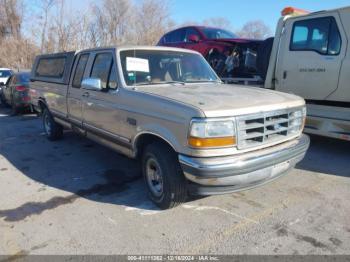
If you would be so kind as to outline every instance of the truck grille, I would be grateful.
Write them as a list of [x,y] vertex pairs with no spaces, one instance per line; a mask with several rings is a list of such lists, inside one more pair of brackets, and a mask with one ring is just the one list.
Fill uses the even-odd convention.
[[301,107],[296,109],[293,109],[278,111],[267,112],[259,114],[250,115],[242,116],[237,118],[238,144],[238,149],[244,149],[258,146],[269,143],[272,143],[285,140],[297,134],[300,130],[302,124],[298,127],[294,124],[297,119],[298,123],[302,123],[304,117],[301,115],[296,115],[294,112],[301,111]]

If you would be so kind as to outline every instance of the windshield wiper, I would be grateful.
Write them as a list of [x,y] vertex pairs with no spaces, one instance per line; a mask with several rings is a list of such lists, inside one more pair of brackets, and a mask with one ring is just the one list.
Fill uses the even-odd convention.
[[187,84],[183,81],[164,81],[166,82],[161,82],[163,85],[163,83],[166,84],[181,84],[183,85]]
[[185,85],[186,83],[182,81],[164,81],[160,82],[148,82],[136,83],[135,86],[142,86],[149,85],[153,85],[160,84],[158,85],[165,84],[178,84]]

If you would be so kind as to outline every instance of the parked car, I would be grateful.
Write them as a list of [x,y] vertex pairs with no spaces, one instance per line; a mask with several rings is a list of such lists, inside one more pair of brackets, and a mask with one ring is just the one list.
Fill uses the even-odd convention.
[[11,70],[7,68],[0,68],[0,96],[1,98],[2,90],[8,79],[13,73],[12,70]]
[[14,73],[13,72],[11,69],[5,68],[0,68],[0,85],[1,83],[5,84],[10,76]]
[[107,146],[129,157],[140,159],[143,177],[151,199],[161,208],[170,208],[184,202],[189,194],[206,195],[227,193],[254,187],[268,182],[288,172],[302,159],[309,145],[309,138],[302,134],[305,116],[305,101],[297,96],[268,90],[223,84],[207,62],[198,52],[182,49],[163,47],[119,47],[91,49],[81,51],[38,56],[33,66],[30,85],[33,91],[32,102],[36,109],[42,114],[44,130],[49,140],[56,140],[62,137],[64,128],[71,129],[97,142]]
[[[158,43],[159,46],[164,46],[184,48],[197,51],[203,55],[212,67],[221,78],[247,78],[249,79],[264,78],[266,73],[266,69],[259,68],[258,54],[259,48],[263,47],[264,41],[260,40],[245,39],[239,38],[233,33],[225,29],[202,26],[187,26],[172,31],[165,34]],[[262,53],[267,50],[261,50]]]
[[1,95],[1,102],[12,107],[14,113],[16,114],[25,109],[30,108],[31,104],[31,100],[29,92],[29,88],[30,72],[19,72],[10,76],[5,86],[3,86],[3,91]]

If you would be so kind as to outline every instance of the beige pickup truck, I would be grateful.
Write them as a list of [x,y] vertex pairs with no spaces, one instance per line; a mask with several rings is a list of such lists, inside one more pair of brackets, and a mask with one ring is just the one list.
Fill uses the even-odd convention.
[[56,140],[62,137],[64,128],[73,130],[97,142],[107,146],[131,158],[139,158],[145,183],[152,201],[163,209],[173,207],[185,201],[189,194],[204,195],[227,193],[254,187],[270,181],[288,172],[303,158],[309,145],[309,138],[302,134],[306,113],[304,100],[298,96],[264,89],[224,85],[203,57],[197,52],[173,48],[155,47],[119,47],[117,48],[103,48],[72,52],[38,56],[33,66],[30,85],[33,104],[36,109],[42,113],[44,130],[50,140]]

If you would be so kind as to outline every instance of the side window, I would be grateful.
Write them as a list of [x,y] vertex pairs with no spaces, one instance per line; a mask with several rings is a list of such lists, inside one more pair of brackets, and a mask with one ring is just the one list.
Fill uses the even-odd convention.
[[200,38],[200,36],[198,32],[193,28],[187,28],[186,31],[185,42],[190,42],[189,40],[189,36],[192,35],[194,35],[198,36],[199,40]]
[[102,53],[96,55],[93,67],[90,76],[94,78],[97,78],[101,79],[102,84],[102,88],[105,89],[107,88],[108,78],[113,60],[112,54],[110,53]]
[[81,83],[83,79],[85,69],[88,61],[89,55],[90,54],[82,54],[79,58],[78,64],[77,64],[74,77],[73,79],[72,86],[76,88],[80,88],[81,87]]
[[185,30],[181,29],[171,32],[165,36],[165,39],[167,43],[173,43],[184,42],[185,40]]
[[341,38],[340,34],[336,21],[333,21],[331,27],[331,29],[329,37],[328,52],[331,55],[336,55],[340,53],[341,47]]
[[314,51],[324,55],[335,55],[339,54],[341,46],[341,39],[340,35],[335,19],[331,17],[324,17],[326,18],[308,19],[309,20],[298,21],[294,23],[292,37],[290,45],[290,51]]
[[56,57],[52,58],[43,58],[39,60],[36,70],[35,75],[38,77],[59,78],[62,78],[64,73],[65,65],[66,61],[66,57]]

